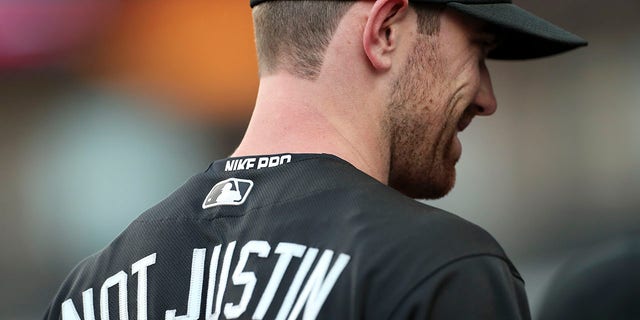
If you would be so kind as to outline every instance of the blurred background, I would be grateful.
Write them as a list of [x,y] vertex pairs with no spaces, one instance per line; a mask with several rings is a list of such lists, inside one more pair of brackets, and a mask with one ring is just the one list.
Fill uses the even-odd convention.
[[[177,0],[147,1],[87,0],[0,0],[0,319],[39,319],[67,273],[84,257],[104,247],[140,213],[165,197],[191,176],[206,169],[210,161],[229,155],[241,138],[251,112],[257,88],[257,71],[248,1]],[[488,230],[498,239],[524,276],[533,314],[537,315],[554,273],[575,254],[599,243],[639,231],[640,227],[640,125],[634,124],[640,117],[640,1],[634,0],[587,1],[523,0],[514,2],[590,40],[590,46],[565,55],[526,62],[491,62],[490,66],[500,110],[491,118],[480,118],[463,134],[464,156],[458,166],[458,185],[447,198],[429,203],[450,210]]]

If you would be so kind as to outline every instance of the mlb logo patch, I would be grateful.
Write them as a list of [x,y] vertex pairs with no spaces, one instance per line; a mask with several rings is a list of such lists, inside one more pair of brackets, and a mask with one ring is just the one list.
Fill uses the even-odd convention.
[[202,208],[204,209],[216,206],[227,205],[240,205],[244,203],[253,186],[253,182],[251,180],[232,178],[218,182],[210,191],[203,202]]

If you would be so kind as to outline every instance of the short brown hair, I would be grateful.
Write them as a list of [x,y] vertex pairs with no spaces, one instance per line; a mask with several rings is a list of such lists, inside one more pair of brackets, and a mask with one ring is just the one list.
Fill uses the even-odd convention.
[[[296,76],[310,80],[316,80],[319,74],[324,60],[325,52],[341,19],[355,1],[333,0],[306,0],[288,1],[267,1],[253,8],[254,27],[260,74],[267,75],[282,69]],[[418,14],[419,32],[425,34],[435,34],[439,29],[439,16],[440,10],[432,10],[432,5],[411,5]]]
[[440,16],[445,7],[439,4],[411,3],[411,6],[417,14],[418,19],[417,23],[418,27],[418,32],[422,34],[429,35],[434,35],[438,33],[440,29]]
[[264,75],[283,69],[299,77],[311,80],[316,79],[319,74],[324,58],[325,51],[342,17],[354,3],[353,1],[324,1],[303,0],[299,1],[273,1],[262,3],[253,9],[255,31],[260,73]]

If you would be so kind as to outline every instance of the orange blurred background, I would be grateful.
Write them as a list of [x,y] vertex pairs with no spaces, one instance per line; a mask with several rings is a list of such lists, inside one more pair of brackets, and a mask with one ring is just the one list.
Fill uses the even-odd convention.
[[242,1],[178,0],[157,1],[128,1],[121,4],[121,13],[102,37],[75,61],[79,72],[99,81],[108,81],[130,86],[184,102],[182,110],[198,117],[213,118],[224,121],[237,121],[250,115],[257,88],[257,67],[253,36],[252,22],[247,3]]

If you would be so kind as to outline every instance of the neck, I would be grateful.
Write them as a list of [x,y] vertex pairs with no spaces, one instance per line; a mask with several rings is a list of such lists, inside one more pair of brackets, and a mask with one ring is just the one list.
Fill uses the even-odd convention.
[[349,90],[357,86],[340,84],[319,79],[314,81],[303,80],[285,73],[279,73],[261,78],[255,109],[244,138],[232,156],[284,153],[326,153],[335,155],[347,161],[362,171],[383,183],[387,184],[389,169],[389,144],[382,128],[382,114],[374,111],[383,109],[378,105],[372,105],[380,102],[371,93],[359,94]]

